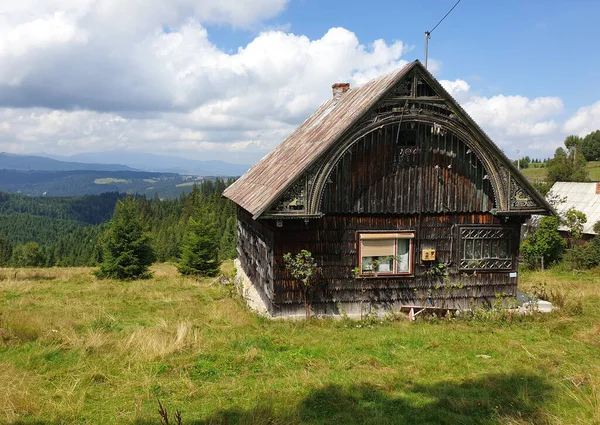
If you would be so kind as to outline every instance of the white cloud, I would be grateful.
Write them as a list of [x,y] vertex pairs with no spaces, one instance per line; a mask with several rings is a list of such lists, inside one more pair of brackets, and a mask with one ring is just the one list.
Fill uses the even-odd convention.
[[574,134],[584,136],[596,130],[600,129],[600,101],[599,101],[591,105],[580,108],[572,117],[565,122],[564,127],[564,131],[569,134]]
[[534,156],[547,156],[560,144],[564,138],[557,119],[564,111],[563,101],[557,97],[540,97],[532,99],[522,96],[514,96],[498,95],[490,97],[481,96],[471,92],[471,86],[465,81],[460,79],[453,81],[444,80],[440,82],[448,91],[495,142],[511,156],[515,148]]
[[[231,53],[224,51],[210,41],[204,22],[226,22],[232,25],[250,25],[278,13],[286,5],[286,0],[263,0],[245,6],[233,1],[192,2],[188,0],[166,1],[153,0],[141,7],[138,1],[83,1],[79,3],[55,0],[33,7],[32,0],[24,0],[38,14],[30,17],[23,8],[13,7],[12,28],[3,21],[0,30],[17,35],[20,27],[51,19],[69,29],[57,30],[52,42],[30,35],[32,42],[15,35],[9,51],[0,49],[0,59],[5,65],[0,77],[0,123],[10,123],[6,129],[0,128],[0,150],[10,143],[12,150],[35,152],[44,151],[60,154],[123,148],[151,151],[197,151],[200,157],[206,151],[252,152],[245,161],[254,161],[286,136],[310,113],[331,95],[331,83],[348,80],[354,85],[406,64],[401,57],[406,49],[402,42],[387,43],[380,39],[369,45],[361,44],[355,34],[343,28],[332,28],[319,39],[272,30],[261,33],[246,45]],[[127,28],[126,21],[133,21],[133,28]]]
[[[331,83],[346,81],[355,86],[407,64],[403,57],[409,49],[403,42],[378,40],[368,45],[360,41],[354,33],[344,28],[332,28],[320,38],[313,39],[291,33],[287,27],[262,32],[246,45],[234,51],[225,51],[211,41],[207,28],[215,24],[247,29],[261,27],[285,8],[289,0],[258,0],[251,2],[223,0],[20,0],[0,3],[0,151],[66,154],[116,149],[186,154],[190,156],[232,159],[242,162],[253,162],[282,140],[320,104],[331,96]],[[584,132],[598,122],[599,104],[582,109],[563,125],[558,120],[565,107],[557,97],[479,96],[466,80],[441,82],[499,145],[508,150],[528,143],[532,149],[552,150],[563,140],[563,131]],[[441,68],[440,62],[429,60],[429,69],[437,74]]]

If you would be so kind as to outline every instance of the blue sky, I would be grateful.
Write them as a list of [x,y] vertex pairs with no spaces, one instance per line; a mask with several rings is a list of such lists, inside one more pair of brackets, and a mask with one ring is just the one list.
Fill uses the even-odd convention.
[[[423,56],[424,31],[432,28],[456,0],[409,1],[221,0],[145,0],[143,9],[137,0],[22,0],[0,6],[0,140],[0,151],[20,153],[43,152],[64,155],[99,151],[122,150],[171,154],[201,159],[220,159],[247,164],[254,162],[279,143],[329,96],[332,82],[347,81],[356,86]],[[585,134],[600,127],[600,89],[596,77],[600,62],[596,21],[600,13],[600,1],[504,0],[500,1],[464,0],[432,34],[430,42],[430,69],[507,154],[513,157],[516,150],[538,157],[548,157],[569,133]]]
[[[582,105],[590,104],[600,99],[600,84],[596,83],[600,66],[600,37],[597,27],[600,14],[600,0],[502,0],[498,1],[478,0],[461,0],[458,6],[434,32],[430,40],[429,57],[442,63],[437,77],[450,80],[467,78],[476,91],[488,97],[499,93],[524,95],[530,97],[556,95],[563,99],[568,112],[573,112]],[[341,26],[355,33],[364,44],[378,39],[389,41],[400,40],[412,47],[405,59],[424,59],[424,32],[431,29],[455,3],[455,0],[434,0],[427,2],[376,0],[369,1],[311,0],[291,1],[282,14],[265,22],[263,28],[284,28],[292,33],[305,35],[312,39],[318,39],[333,26]],[[251,41],[255,36],[255,31],[235,31],[226,25],[210,26],[210,38],[223,48],[234,49]]]

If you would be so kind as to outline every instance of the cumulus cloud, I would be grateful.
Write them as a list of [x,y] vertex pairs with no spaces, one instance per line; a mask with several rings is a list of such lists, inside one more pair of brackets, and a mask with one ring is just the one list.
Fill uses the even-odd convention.
[[331,95],[331,83],[346,80],[355,85],[404,65],[406,61],[400,58],[407,49],[402,42],[387,43],[381,39],[365,46],[352,32],[342,28],[332,28],[320,38],[314,39],[280,30],[265,31],[234,52],[225,52],[209,40],[206,23],[215,22],[247,27],[279,13],[287,0],[261,0],[249,6],[233,1],[150,0],[141,7],[139,0],[23,1],[23,5],[0,6],[0,32],[8,42],[0,41],[0,123],[0,149],[24,152],[46,151],[63,154],[118,148],[159,151],[198,152],[254,152],[245,162],[254,161],[280,141],[315,108]]
[[591,105],[580,108],[574,115],[565,122],[564,127],[565,132],[569,134],[575,134],[580,136],[584,136],[600,128],[600,101]]
[[[343,28],[332,28],[319,38],[310,38],[290,32],[290,28],[283,26],[257,34],[250,42],[234,51],[224,51],[209,38],[210,25],[216,24],[249,30],[262,26],[285,8],[289,0],[257,0],[249,3],[231,0],[20,0],[0,5],[0,150],[65,154],[115,149],[178,153],[200,158],[219,157],[248,163],[257,159],[283,139],[331,94],[331,83],[346,81],[355,86],[407,64],[404,56],[410,48],[400,41],[361,42],[353,32]],[[500,146],[508,150],[526,143],[546,149],[550,139],[555,146],[563,140],[563,131],[584,132],[598,120],[598,104],[583,108],[564,125],[557,120],[564,111],[562,101],[557,97],[481,96],[474,92],[466,80],[441,82]],[[440,62],[429,60],[430,70],[437,74],[441,68]]]
[[469,114],[488,134],[494,141],[510,155],[512,149],[519,149],[523,152],[529,150],[528,154],[542,156],[547,155],[561,143],[564,138],[557,119],[564,111],[563,101],[557,97],[540,97],[532,99],[522,96],[514,96],[498,95],[490,97],[481,96],[471,92],[471,87],[466,81],[458,79],[454,81],[442,80],[441,84],[461,105]]

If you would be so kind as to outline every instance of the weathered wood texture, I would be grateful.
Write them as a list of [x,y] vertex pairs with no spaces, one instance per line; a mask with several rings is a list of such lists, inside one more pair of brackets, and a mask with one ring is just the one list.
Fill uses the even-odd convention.
[[244,271],[258,291],[266,305],[270,308],[274,297],[274,250],[274,235],[268,224],[262,221],[257,221],[253,220],[250,214],[240,207],[237,207],[237,227],[238,241],[237,248],[238,258]]
[[[437,261],[448,264],[450,269],[456,268],[457,260],[458,225],[476,224],[481,225],[507,225],[503,221],[489,213],[438,215],[423,215],[421,227],[418,221],[418,215],[369,217],[353,216],[328,216],[306,223],[296,220],[285,220],[282,228],[273,227],[273,221],[265,225],[273,231],[274,249],[274,301],[276,308],[285,308],[285,304],[296,304],[301,302],[301,295],[296,283],[285,270],[282,257],[286,252],[297,252],[302,248],[312,252],[321,268],[321,290],[316,293],[315,304],[326,304],[349,303],[361,301],[380,302],[398,302],[406,304],[440,306],[456,308],[469,308],[473,303],[480,305],[493,302],[497,294],[516,296],[517,279],[509,276],[509,272],[517,269],[518,226],[514,226],[513,253],[513,270],[468,273],[451,274],[445,282],[427,272],[433,263],[423,263],[420,259],[421,249],[434,248],[437,252]],[[415,231],[413,256],[414,266],[414,277],[381,277],[355,278],[353,270],[358,264],[357,232],[367,230],[404,230]],[[463,286],[449,291],[447,284],[459,284]]]
[[484,212],[494,209],[494,194],[483,164],[464,142],[449,132],[432,135],[432,126],[405,122],[399,132],[398,124],[386,125],[362,138],[351,147],[332,172],[323,196],[323,212],[327,214],[410,213]]

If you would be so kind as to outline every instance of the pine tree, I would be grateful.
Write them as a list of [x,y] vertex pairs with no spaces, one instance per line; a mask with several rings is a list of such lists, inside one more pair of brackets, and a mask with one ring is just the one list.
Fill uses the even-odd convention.
[[29,242],[23,245],[18,245],[14,248],[11,262],[14,267],[41,267],[45,265],[45,259],[42,251],[40,247],[37,243],[33,242]]
[[136,201],[131,197],[117,203],[114,216],[109,225],[103,241],[103,260],[96,275],[102,278],[114,278],[124,280],[128,280],[151,277],[151,273],[148,268],[154,260],[154,255],[149,237],[145,234],[143,224],[139,216]]
[[219,245],[216,239],[214,228],[214,222],[207,214],[203,217],[197,220],[190,218],[188,224],[188,228],[185,234],[181,251],[182,253],[180,262],[177,268],[180,273],[184,275],[207,276],[215,276],[219,273],[220,263],[218,256],[219,249]]
[[9,266],[13,251],[12,245],[8,239],[0,232],[0,267],[4,267]]
[[222,237],[220,242],[219,257],[224,260],[227,259],[233,259],[237,257],[237,248],[236,225],[236,221],[234,217],[229,217],[226,222],[225,229]]

